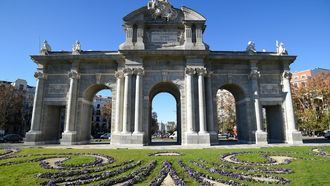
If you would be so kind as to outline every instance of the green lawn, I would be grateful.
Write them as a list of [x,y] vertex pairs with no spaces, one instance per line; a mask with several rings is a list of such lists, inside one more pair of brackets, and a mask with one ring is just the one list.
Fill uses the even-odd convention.
[[64,167],[65,166],[80,165],[93,162],[95,159],[95,157],[85,156],[73,156],[73,157],[63,163]]
[[[135,162],[142,160],[141,164],[108,178],[107,179],[122,178],[137,170],[141,172],[140,168],[148,164],[153,160],[156,160],[156,167],[150,173],[136,185],[149,185],[152,180],[158,175],[162,167],[163,161],[168,161],[172,163],[173,168],[181,179],[188,185],[202,185],[189,176],[189,175],[178,162],[180,160],[194,170],[205,174],[213,178],[226,181],[233,180],[239,183],[247,185],[266,185],[266,183],[259,183],[246,179],[236,179],[232,177],[219,174],[215,172],[210,172],[209,169],[198,166],[200,164],[210,168],[212,167],[224,171],[251,176],[258,175],[280,177],[290,181],[289,185],[330,185],[330,178],[329,180],[330,171],[329,167],[330,163],[330,156],[320,156],[312,152],[313,147],[277,147],[275,148],[253,149],[214,149],[182,150],[165,150],[168,152],[177,152],[183,154],[180,156],[149,156],[150,153],[161,152],[158,150],[130,150],[126,149],[108,150],[94,149],[96,150],[86,149],[82,150],[72,149],[54,149],[32,148],[23,149],[12,157],[0,160],[0,186],[11,185],[39,185],[44,182],[48,182],[50,179],[36,177],[40,173],[47,173],[64,172],[84,170],[92,170],[87,175],[101,174],[105,171],[118,171],[122,166],[130,164],[123,161],[133,160]],[[80,168],[73,170],[66,169],[62,170],[46,169],[41,167],[39,158],[48,157],[54,158],[54,156],[65,157],[70,157],[72,158],[63,162],[63,167],[77,166],[94,162],[96,158],[88,155],[76,154],[65,155],[65,153],[91,153],[112,156],[115,162],[108,164],[94,167]],[[263,165],[245,165],[238,163],[227,162],[220,160],[222,156],[235,152],[246,152],[235,156],[238,161],[242,161],[249,163],[256,162],[260,164],[268,163],[264,155],[275,156],[285,156],[294,158],[291,163],[287,164],[262,166]],[[266,168],[271,169],[283,168],[292,170],[294,173],[286,174],[282,174],[268,173],[257,170]],[[99,181],[88,183],[93,185],[103,183],[106,179],[100,179]],[[329,151],[330,147],[323,147],[324,151]],[[13,165],[8,165],[8,162],[17,163]],[[97,171],[97,167],[104,168]],[[72,177],[75,178],[82,175],[76,175]],[[31,160],[27,163],[25,160]],[[116,167],[111,167],[115,165],[119,165]],[[0,153],[5,151],[0,150]]]

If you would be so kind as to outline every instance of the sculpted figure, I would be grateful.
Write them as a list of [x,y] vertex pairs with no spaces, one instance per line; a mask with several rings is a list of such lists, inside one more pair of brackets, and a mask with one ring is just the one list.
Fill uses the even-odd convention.
[[284,48],[284,43],[282,42],[276,41],[276,51],[278,55],[287,55],[288,53],[285,47]]
[[256,53],[255,43],[253,41],[249,41],[246,49],[246,52],[251,55],[255,53]]
[[155,19],[159,17],[166,19],[166,21],[169,21],[174,19],[177,17],[177,13],[176,12],[172,7],[168,0],[152,0],[148,2],[148,10],[152,11],[152,14],[154,18]]
[[52,50],[50,45],[48,44],[47,40],[44,40],[41,50],[41,52],[50,52]]
[[81,46],[80,41],[77,40],[73,46],[72,51],[75,52],[80,52],[81,50]]

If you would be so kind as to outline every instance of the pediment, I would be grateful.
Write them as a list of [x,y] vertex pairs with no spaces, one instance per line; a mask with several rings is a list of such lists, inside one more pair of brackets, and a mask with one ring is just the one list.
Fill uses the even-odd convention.
[[186,21],[193,22],[205,22],[206,18],[198,12],[187,7],[182,7],[179,9],[172,7],[175,12],[176,10],[177,14],[177,18],[173,20],[170,21],[166,20],[162,20],[153,18],[150,12],[150,10],[148,10],[147,6],[144,6],[130,13],[123,18],[123,20],[127,23],[137,23],[150,22],[154,21],[158,23],[162,21],[163,21],[164,24],[169,23]]

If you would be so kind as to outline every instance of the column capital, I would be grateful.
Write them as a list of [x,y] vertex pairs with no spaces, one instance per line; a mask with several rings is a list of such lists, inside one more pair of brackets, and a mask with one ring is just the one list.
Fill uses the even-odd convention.
[[259,71],[256,69],[252,69],[249,75],[249,79],[251,79],[255,80],[259,79],[261,75],[260,71]]
[[194,75],[196,73],[195,68],[190,67],[186,67],[185,69],[185,73],[188,75]]
[[68,77],[71,79],[80,79],[80,75],[76,70],[72,70],[68,73]]
[[38,71],[34,73],[34,77],[37,79],[47,79],[47,74],[42,71]]
[[292,73],[289,71],[285,70],[282,75],[282,78],[286,79],[291,80],[292,76]]
[[145,68],[134,68],[134,74],[141,76],[143,76],[145,72],[144,69]]
[[120,79],[124,78],[124,72],[122,71],[116,71],[115,73],[115,77],[118,79]]
[[123,71],[123,72],[125,76],[132,75],[134,72],[135,71],[131,68],[125,68]]
[[200,76],[204,76],[208,73],[207,72],[206,68],[196,68],[196,73]]

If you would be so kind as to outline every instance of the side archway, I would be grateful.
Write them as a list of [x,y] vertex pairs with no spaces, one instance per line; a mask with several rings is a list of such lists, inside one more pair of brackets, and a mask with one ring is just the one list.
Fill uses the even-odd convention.
[[[226,84],[222,86],[216,91],[221,90],[225,90],[229,92],[233,96],[235,101],[234,105],[235,105],[236,119],[236,123],[235,136],[237,133],[237,138],[239,142],[243,143],[248,142],[250,141],[249,130],[249,125],[248,106],[248,102],[246,98],[246,94],[242,88],[238,85],[234,84]],[[221,113],[221,110],[217,109],[217,114],[218,116],[220,111]]]
[[[85,89],[85,91],[83,92],[81,100],[79,102],[78,112],[79,112],[78,116],[78,120],[76,128],[77,136],[77,140],[81,143],[90,143],[92,132],[92,125],[96,124],[95,125],[94,127],[104,128],[103,120],[99,111],[101,110],[101,106],[95,106],[94,103],[94,97],[95,99],[97,93],[103,90],[107,90],[111,92],[112,92],[112,88],[104,84],[94,84]],[[107,121],[111,125],[112,121]],[[109,130],[111,133],[111,129],[109,126]],[[96,122],[98,123],[94,123],[94,121]],[[95,118],[92,117],[95,116]]]

